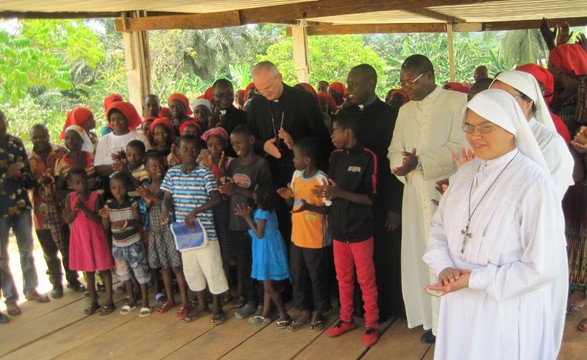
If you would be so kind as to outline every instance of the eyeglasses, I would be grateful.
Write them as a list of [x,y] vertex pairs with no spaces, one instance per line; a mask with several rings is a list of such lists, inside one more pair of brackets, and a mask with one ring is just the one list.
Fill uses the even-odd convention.
[[400,84],[402,87],[407,86],[411,87],[412,86],[413,86],[415,82],[421,78],[425,73],[421,73],[420,75],[415,78],[416,79],[403,81],[400,80]]
[[463,131],[467,134],[473,134],[476,128],[480,134],[488,134],[492,132],[495,128],[495,124],[485,124],[476,126],[469,124],[465,123],[462,127]]

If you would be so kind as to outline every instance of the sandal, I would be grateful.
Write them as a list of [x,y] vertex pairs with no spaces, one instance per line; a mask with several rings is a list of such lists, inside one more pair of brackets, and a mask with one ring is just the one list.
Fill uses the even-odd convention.
[[234,299],[231,305],[231,308],[234,309],[239,309],[243,307],[247,304],[247,300],[246,298],[242,296],[238,296],[238,297]]
[[141,307],[139,314],[139,317],[146,317],[151,315],[152,311],[150,307]]
[[134,305],[125,304],[125,305],[121,307],[120,312],[121,315],[127,315],[135,309],[137,307],[133,304]]
[[232,301],[233,297],[228,295],[222,295],[221,298],[221,302],[222,306],[223,306]]
[[162,314],[175,307],[176,305],[173,301],[169,300],[160,305],[156,310],[157,312]]
[[110,314],[114,311],[116,307],[115,307],[114,303],[110,303],[110,304],[103,305],[101,309],[99,314],[102,316],[105,316]]
[[225,318],[224,313],[220,313],[222,314],[217,314],[212,316],[211,323],[215,325],[223,324],[225,320]]
[[187,323],[192,321],[198,317],[198,313],[196,309],[191,309],[182,317],[182,321]]
[[309,331],[320,331],[324,329],[325,325],[324,320],[317,320],[319,321],[312,322],[310,325]]
[[6,303],[7,311],[8,315],[12,316],[16,316],[21,314],[21,311],[16,301],[7,301]]
[[96,310],[100,309],[100,307],[98,303],[97,302],[93,303],[83,311],[87,315],[92,315]]
[[176,313],[176,317],[181,318],[185,317],[189,312],[191,309],[191,305],[187,305],[181,304],[180,306],[179,304],[178,310]]
[[309,322],[300,322],[294,321],[287,327],[287,331],[292,332],[294,332],[304,327],[309,324],[311,323]]
[[276,321],[276,327],[279,329],[284,329],[290,326],[293,322],[293,320],[288,315],[288,318],[284,320],[280,320]]
[[567,307],[566,314],[566,315],[570,315],[575,313],[579,311],[585,304],[583,303],[579,304],[569,303]]
[[268,325],[270,322],[271,324],[271,319],[268,317],[258,316],[254,316],[250,318],[249,319],[248,321],[250,325]]
[[29,301],[35,301],[39,303],[47,303],[50,301],[50,297],[45,294],[41,294],[36,291],[33,291],[33,292],[26,296],[26,300]]

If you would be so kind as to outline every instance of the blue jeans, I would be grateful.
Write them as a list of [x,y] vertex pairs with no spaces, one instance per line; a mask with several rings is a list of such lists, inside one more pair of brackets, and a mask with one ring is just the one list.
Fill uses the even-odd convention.
[[8,250],[9,232],[11,228],[16,238],[19,250],[20,258],[21,270],[23,274],[23,289],[25,297],[34,292],[38,285],[38,279],[33,256],[32,218],[30,210],[25,209],[18,214],[0,218],[0,277],[2,280],[2,291],[6,301],[17,301],[19,297],[9,266],[9,257]]

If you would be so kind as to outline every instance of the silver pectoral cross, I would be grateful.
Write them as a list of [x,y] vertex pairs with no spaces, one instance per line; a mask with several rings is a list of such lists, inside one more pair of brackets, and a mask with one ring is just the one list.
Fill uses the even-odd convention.
[[469,231],[469,223],[468,223],[465,228],[466,229],[461,230],[461,234],[463,235],[463,241],[462,245],[461,254],[464,254],[464,251],[468,241],[468,239],[472,237],[472,235]]

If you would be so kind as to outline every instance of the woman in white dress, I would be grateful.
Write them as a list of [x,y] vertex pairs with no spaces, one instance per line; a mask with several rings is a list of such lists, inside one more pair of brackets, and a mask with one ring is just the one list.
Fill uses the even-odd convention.
[[438,276],[438,283],[427,286],[425,291],[441,297],[438,331],[434,359],[555,359],[561,343],[557,333],[556,320],[564,310],[563,306],[553,307],[553,283],[562,268],[566,268],[566,255],[563,214],[556,185],[548,172],[548,168],[524,115],[513,97],[503,90],[491,89],[480,93],[467,104],[463,114],[463,129],[477,158],[460,167],[443,197],[431,223],[429,244],[423,259]]

